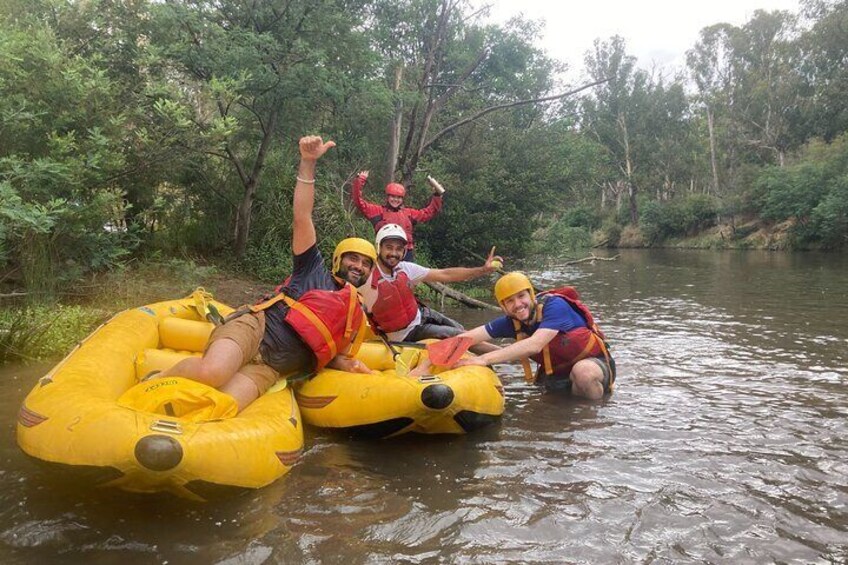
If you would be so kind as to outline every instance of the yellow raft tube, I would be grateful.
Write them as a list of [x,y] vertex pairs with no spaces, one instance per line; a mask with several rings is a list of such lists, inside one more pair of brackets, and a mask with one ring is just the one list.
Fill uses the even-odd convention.
[[[397,365],[386,345],[381,342],[364,342],[357,356],[376,374],[356,374],[326,368],[313,378],[296,386],[296,396],[305,422],[319,427],[343,430],[359,437],[382,438],[409,432],[429,434],[460,434],[470,432],[497,421],[504,412],[503,386],[495,373],[488,367],[470,366],[447,370],[433,370],[434,374],[416,378],[397,374]],[[412,368],[427,354],[422,345],[398,345],[400,366]]]
[[303,453],[303,435],[300,414],[292,391],[281,382],[238,414],[235,399],[208,386],[182,378],[167,378],[138,382],[153,370],[163,370],[188,355],[200,356],[213,326],[200,315],[210,303],[225,315],[233,310],[227,306],[210,300],[208,294],[197,292],[189,298],[157,303],[121,312],[93,333],[36,384],[21,406],[17,426],[17,441],[25,453],[95,482],[135,492],[167,491],[193,499],[205,499],[234,487],[259,488],[286,474]]

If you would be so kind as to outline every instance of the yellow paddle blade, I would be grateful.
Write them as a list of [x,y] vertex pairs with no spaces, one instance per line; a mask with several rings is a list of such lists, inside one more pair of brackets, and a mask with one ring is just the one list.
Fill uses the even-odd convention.
[[199,287],[192,293],[191,298],[193,299],[195,308],[205,321],[209,312],[208,307],[208,301],[212,299],[212,295],[202,287]]
[[404,377],[408,375],[411,369],[406,363],[400,355],[395,358],[395,370],[397,375]]
[[399,354],[394,357],[395,362],[396,374],[400,376],[407,376],[419,363],[422,350],[408,347],[402,350]]

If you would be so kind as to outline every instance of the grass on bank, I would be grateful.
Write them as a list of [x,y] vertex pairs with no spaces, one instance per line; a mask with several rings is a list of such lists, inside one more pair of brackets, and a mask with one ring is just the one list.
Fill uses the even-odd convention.
[[120,311],[145,304],[189,295],[198,286],[206,287],[214,293],[217,288],[228,290],[232,299],[235,294],[232,289],[250,289],[251,283],[230,275],[222,274],[216,267],[199,265],[192,260],[170,259],[134,263],[116,271],[99,275],[66,289],[53,300],[40,302],[23,298],[16,302],[4,301],[0,310],[0,363],[39,361],[60,358],[101,324]]

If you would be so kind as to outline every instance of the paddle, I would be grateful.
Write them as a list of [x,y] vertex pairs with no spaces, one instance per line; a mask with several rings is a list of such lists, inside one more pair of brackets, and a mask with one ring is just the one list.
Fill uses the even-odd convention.
[[393,360],[395,364],[396,374],[399,376],[407,376],[411,369],[401,356],[401,352],[396,349],[395,348],[384,332],[376,330],[376,328],[372,328],[384,344],[389,350],[391,352]]
[[428,344],[427,349],[431,363],[442,366],[451,366],[457,362],[468,350],[473,343],[473,339],[469,337],[456,336]]
[[198,287],[192,294],[191,297],[194,301],[194,306],[197,311],[203,318],[217,326],[222,325],[224,321],[223,317],[215,306],[209,302],[213,296],[202,287]]

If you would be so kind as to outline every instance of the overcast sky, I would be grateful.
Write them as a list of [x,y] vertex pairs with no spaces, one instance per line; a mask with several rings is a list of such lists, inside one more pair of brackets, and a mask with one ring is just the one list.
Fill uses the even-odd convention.
[[567,78],[577,79],[582,71],[584,53],[591,48],[596,38],[607,39],[616,34],[625,38],[628,53],[637,57],[639,66],[648,69],[655,63],[661,66],[668,72],[685,65],[685,52],[694,45],[702,28],[720,22],[741,25],[748,21],[756,9],[799,11],[799,0],[712,0],[702,1],[672,0],[582,0],[578,2],[567,0],[478,0],[478,6],[487,3],[492,5],[490,20],[500,24],[521,13],[531,19],[546,21],[541,46],[554,58],[568,63],[570,68]]

